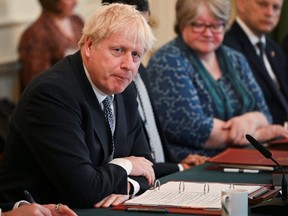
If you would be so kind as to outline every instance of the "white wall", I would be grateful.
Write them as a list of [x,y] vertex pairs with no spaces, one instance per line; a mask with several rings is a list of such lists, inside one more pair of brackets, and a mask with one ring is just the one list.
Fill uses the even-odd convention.
[[[177,0],[149,0],[150,5],[151,9],[151,26],[155,35],[157,39],[156,45],[154,49],[154,51],[156,50],[165,43],[166,43],[170,40],[175,37],[174,29],[175,11],[175,5]],[[153,53],[152,51],[151,53],[147,53],[143,61],[145,66]]]

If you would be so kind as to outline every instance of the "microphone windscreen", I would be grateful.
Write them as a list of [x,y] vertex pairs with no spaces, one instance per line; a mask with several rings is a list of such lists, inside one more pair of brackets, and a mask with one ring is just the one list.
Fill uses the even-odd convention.
[[272,153],[268,150],[254,138],[251,135],[247,134],[246,135],[246,139],[265,157],[269,159],[272,157]]

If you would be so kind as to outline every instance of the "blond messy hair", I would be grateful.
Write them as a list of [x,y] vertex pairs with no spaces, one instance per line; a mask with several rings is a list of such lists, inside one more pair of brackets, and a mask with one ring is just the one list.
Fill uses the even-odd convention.
[[150,27],[139,11],[138,12],[134,6],[117,3],[107,5],[104,4],[88,19],[83,29],[83,34],[78,44],[80,48],[83,46],[86,38],[90,37],[95,44],[99,43],[103,39],[108,37],[113,34],[122,34],[126,38],[136,43],[141,43],[145,51],[150,51],[153,47],[155,42],[155,38]]

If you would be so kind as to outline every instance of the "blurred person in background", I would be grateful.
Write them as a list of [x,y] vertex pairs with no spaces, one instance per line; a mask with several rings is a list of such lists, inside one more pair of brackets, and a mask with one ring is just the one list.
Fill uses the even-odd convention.
[[266,35],[273,31],[278,24],[283,3],[283,0],[236,0],[237,15],[236,19],[229,30],[225,33],[224,43],[234,49],[242,53],[247,59],[254,76],[264,95],[267,105],[272,116],[272,122],[275,124],[279,124],[283,125],[288,119],[288,68],[284,53],[280,46],[274,41]]
[[80,17],[74,13],[75,6],[77,5],[77,0],[38,0],[41,6],[42,11],[38,19],[30,26],[25,30],[20,39],[18,50],[20,63],[20,71],[21,89],[23,90],[31,80],[37,75],[47,69],[52,65],[66,56],[75,52],[78,48],[78,42],[81,36],[84,23]]
[[247,61],[242,54],[222,44],[227,23],[230,17],[230,0],[178,0],[176,4],[176,20],[175,29],[177,37],[160,48],[151,58],[147,67],[147,75],[151,89],[151,95],[161,122],[173,153],[182,159],[189,154],[197,154],[209,156],[213,156],[230,146],[247,146],[248,142],[244,136],[249,133],[262,141],[279,136],[288,137],[288,131],[278,125],[271,125],[271,116],[260,88],[254,78]]

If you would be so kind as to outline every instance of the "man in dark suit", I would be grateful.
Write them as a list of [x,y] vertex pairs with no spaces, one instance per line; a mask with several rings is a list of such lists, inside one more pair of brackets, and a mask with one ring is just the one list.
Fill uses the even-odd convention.
[[[238,15],[235,22],[227,32],[223,43],[243,53],[247,59],[256,79],[264,94],[266,102],[272,115],[274,124],[283,124],[288,119],[288,71],[287,64],[285,60],[285,56],[279,45],[278,45],[266,36],[266,34],[272,31],[278,23],[281,11],[283,0],[265,0],[261,1],[251,0],[237,0],[236,2]],[[264,45],[263,60],[262,59],[258,43],[259,42]]]
[[[148,24],[134,7],[121,4],[103,6],[86,22],[81,40],[79,41],[80,51],[62,60],[32,81],[23,92],[12,117],[0,173],[0,202],[13,202],[23,199],[23,190],[28,189],[38,203],[64,203],[74,208],[106,207],[119,204],[135,194],[140,193],[149,188],[155,179],[151,154],[143,129],[140,116],[137,110],[136,91],[131,83],[137,71],[145,52],[153,47],[155,39]],[[109,105],[107,99],[113,99]]]

